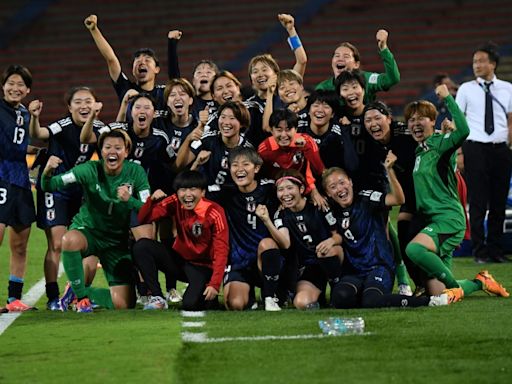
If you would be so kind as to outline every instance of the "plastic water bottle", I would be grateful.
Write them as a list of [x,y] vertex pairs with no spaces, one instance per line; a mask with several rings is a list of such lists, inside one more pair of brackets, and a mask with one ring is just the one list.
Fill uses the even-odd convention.
[[363,317],[348,318],[344,318],[330,317],[328,320],[319,320],[319,326],[322,331],[325,335],[339,336],[345,334],[360,334],[364,333],[365,323]]

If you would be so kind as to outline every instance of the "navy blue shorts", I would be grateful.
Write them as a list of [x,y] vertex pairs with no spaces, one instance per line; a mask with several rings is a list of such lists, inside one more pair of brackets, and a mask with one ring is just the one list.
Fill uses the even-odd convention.
[[233,270],[230,265],[226,265],[223,282],[225,285],[231,282],[242,282],[247,284],[252,287],[262,287],[262,277],[260,271],[255,263],[245,269]]
[[32,191],[0,180],[0,223],[13,227],[26,227],[31,225],[36,219],[35,207],[33,198]]
[[340,283],[348,283],[354,285],[360,293],[369,288],[373,288],[377,289],[382,292],[382,294],[391,294],[394,282],[394,275],[389,270],[389,269],[383,266],[377,266],[366,274],[354,275],[346,275],[341,278]]
[[61,225],[66,227],[70,225],[74,216],[78,213],[82,202],[81,196],[71,197],[61,195],[49,192],[44,192],[38,189],[37,192],[37,226],[42,229],[45,229]]
[[313,265],[308,265],[300,269],[299,272],[298,281],[307,281],[311,283],[321,291],[325,291],[328,280],[326,274],[322,269],[319,264],[311,264]]

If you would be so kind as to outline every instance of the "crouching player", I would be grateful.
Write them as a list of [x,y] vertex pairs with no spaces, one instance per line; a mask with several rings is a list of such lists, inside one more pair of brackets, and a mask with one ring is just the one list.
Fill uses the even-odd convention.
[[230,254],[224,277],[224,302],[227,309],[240,310],[250,307],[255,303],[254,287],[261,287],[265,303],[265,311],[277,311],[281,309],[274,299],[279,283],[279,273],[282,266],[282,257],[278,246],[262,221],[256,217],[256,207],[261,204],[267,204],[272,214],[277,207],[273,180],[257,180],[256,177],[261,168],[263,161],[255,149],[238,146],[231,151],[229,159],[231,177],[236,185],[236,189],[226,188],[219,192],[219,201],[225,208],[229,227],[230,241]]
[[175,178],[174,187],[177,192],[169,197],[161,190],[156,190],[139,211],[138,220],[142,225],[168,217],[175,219],[177,235],[172,248],[168,250],[164,245],[154,240],[145,238],[137,241],[132,250],[135,261],[151,295],[144,309],[166,309],[167,304],[158,281],[158,269],[167,275],[189,284],[183,295],[182,308],[186,310],[198,310],[215,308],[229,249],[228,240],[228,227],[223,208],[214,202],[204,198],[207,186],[207,178],[198,171],[184,171]]
[[[73,168],[67,172],[51,177],[54,170],[61,164],[62,160],[55,156],[50,157],[42,174],[41,187],[44,192],[53,192],[59,189],[76,184],[82,185],[84,201],[68,230],[62,238],[62,259],[65,271],[70,282],[61,300],[61,309],[66,311],[73,298],[77,298],[76,312],[92,312],[91,300],[100,306],[119,309],[135,307],[134,270],[128,246],[128,239],[131,212],[140,208],[149,196],[150,192],[146,174],[140,165],[125,160],[130,152],[131,142],[127,134],[119,129],[102,134],[99,139],[102,159],[98,161],[88,161]],[[85,286],[82,259],[90,255],[99,256],[110,290]]]
[[363,190],[355,197],[352,181],[343,169],[334,167],[325,171],[323,177],[323,188],[334,203],[332,206],[343,241],[344,256],[343,275],[340,282],[331,293],[331,301],[336,308],[373,307],[408,307],[444,305],[448,304],[448,294],[443,294],[438,296],[424,297],[414,297],[396,294],[391,294],[393,286],[395,266],[390,243],[386,235],[386,224],[380,212],[390,206],[404,204],[404,194],[392,168],[397,158],[390,150],[384,163],[389,181],[390,191],[386,194],[377,191]]
[[278,173],[276,182],[277,197],[283,208],[275,216],[275,221],[270,218],[267,207],[263,205],[258,205],[256,213],[268,229],[280,248],[289,250],[288,263],[296,263],[296,292],[294,300],[294,306],[299,309],[314,309],[319,307],[318,302],[321,294],[325,292],[327,282],[331,282],[331,290],[337,285],[341,276],[341,261],[343,257],[343,252],[340,245],[342,240],[340,235],[336,231],[336,221],[330,211],[323,212],[305,199],[306,181],[298,170],[289,169]]

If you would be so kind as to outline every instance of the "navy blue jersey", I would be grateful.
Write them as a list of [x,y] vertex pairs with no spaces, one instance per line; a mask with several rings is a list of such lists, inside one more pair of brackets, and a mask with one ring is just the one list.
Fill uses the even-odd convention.
[[274,224],[278,229],[284,227],[288,229],[290,237],[292,250],[297,254],[299,262],[299,268],[307,265],[318,264],[318,260],[316,254],[316,245],[332,236],[331,231],[336,230],[336,219],[330,211],[324,212],[320,210],[312,204],[307,202],[304,209],[299,212],[294,212],[289,209],[279,210],[274,217]]
[[379,147],[377,143],[367,131],[364,125],[362,114],[361,116],[348,116],[351,122],[347,127],[359,160],[359,165],[358,170],[354,175],[353,179],[356,189],[360,190],[365,189],[370,189],[386,191],[387,179],[385,169],[383,165],[382,160],[374,155]]
[[22,188],[27,189],[31,188],[26,160],[27,148],[29,144],[29,129],[30,115],[27,109],[21,104],[15,109],[2,98],[0,101],[0,180],[4,181]]
[[196,96],[191,107],[191,112],[192,116],[198,120],[199,118],[199,112],[203,110],[208,106],[209,114],[211,115],[216,112],[217,108],[216,104],[214,100],[205,100],[201,98]]
[[334,167],[334,166],[342,168],[347,171],[352,176],[358,167],[359,160],[350,136],[348,126],[342,126],[335,124],[331,121],[329,128],[324,134],[320,135],[315,134],[311,129],[308,120],[308,125],[304,127],[298,132],[307,134],[313,138],[319,147],[320,156],[326,168]]
[[[264,109],[266,104],[266,100],[259,98],[256,94],[244,101],[244,105],[248,108],[251,118],[251,127],[245,134],[248,140],[256,149],[260,143],[270,136],[270,133],[263,131],[263,117]],[[277,95],[274,95],[273,100],[273,110],[276,110],[280,108],[284,108],[285,106]]]
[[309,111],[309,109],[306,105],[306,107],[296,113],[298,118],[297,131],[300,132],[304,132],[305,128],[309,126],[310,122]]
[[278,205],[273,181],[268,179],[258,180],[258,185],[254,191],[247,193],[240,192],[237,187],[231,188],[225,188],[219,195],[218,201],[225,211],[229,227],[230,250],[229,261],[232,270],[238,270],[247,268],[256,262],[258,246],[259,242],[264,238],[271,237],[268,230],[261,220],[255,214],[256,207],[260,204],[266,205],[272,216]]
[[148,176],[152,189],[154,188],[153,175],[161,162],[169,162],[169,156],[167,152],[167,148],[169,144],[169,139],[166,133],[162,130],[152,127],[150,134],[146,137],[138,137],[135,133],[131,123],[119,122],[108,124],[109,129],[122,129],[126,131],[132,141],[132,147],[131,152],[128,157],[129,160],[142,166]]
[[[190,149],[196,157],[202,149],[211,152],[210,158],[206,164],[202,165],[200,170],[207,178],[209,189],[213,186],[217,186],[217,189],[222,186],[227,185],[233,185],[233,181],[230,174],[228,160],[231,148],[226,147],[219,132],[208,132],[203,135],[201,140],[192,142]],[[252,145],[245,139],[243,135],[240,135],[238,146],[247,147],[252,147]]]
[[[164,95],[165,85],[157,85],[150,91],[143,90],[139,85],[132,81],[122,72],[117,80],[118,81],[112,81],[114,88],[120,102],[121,102],[125,94],[128,90],[133,89],[141,93],[148,93],[154,99],[156,103],[155,114],[155,118],[166,114],[167,106],[167,100],[164,100]],[[130,102],[126,114],[127,121],[131,121],[131,109],[132,107]]]
[[[97,149],[97,144],[85,144],[80,142],[80,134],[82,127],[76,124],[70,116],[69,116],[52,123],[48,127],[49,134],[47,154],[48,157],[52,155],[59,157],[63,162],[54,170],[54,175],[60,174],[66,172],[75,166],[89,160]],[[81,187],[77,185],[60,191],[55,191],[53,195],[58,195],[71,197],[81,193]],[[104,125],[100,120],[94,120],[93,125],[93,133],[98,136]],[[38,179],[38,186],[40,183],[40,179],[45,163],[40,165]]]
[[343,239],[342,243],[345,256],[345,261],[355,269],[356,273],[363,276],[368,273],[377,266],[383,266],[394,272],[394,262],[391,245],[386,235],[386,224],[383,218],[382,211],[386,209],[385,200],[385,193],[379,191],[367,190],[363,190],[355,197],[352,205],[347,208],[342,208],[335,204],[334,212],[338,225],[338,231],[341,235]]

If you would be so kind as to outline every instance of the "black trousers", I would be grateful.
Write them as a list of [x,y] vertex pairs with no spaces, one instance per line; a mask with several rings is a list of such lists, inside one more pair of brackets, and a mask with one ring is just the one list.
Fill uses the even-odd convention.
[[143,277],[145,283],[153,296],[163,296],[158,279],[158,271],[163,271],[166,275],[189,284],[183,296],[182,309],[187,310],[199,310],[215,308],[214,299],[211,303],[205,301],[203,294],[207,284],[210,280],[213,271],[207,267],[195,265],[185,260],[178,254],[171,249],[170,251],[162,244],[156,241],[148,239],[141,239],[135,243],[132,249],[133,258]]
[[[481,259],[490,259],[502,257],[503,253],[501,246],[501,240],[505,216],[506,202],[509,190],[512,167],[512,152],[505,143],[496,144],[467,141],[463,144],[464,162],[464,175],[467,183],[472,246],[474,257]],[[488,209],[487,236],[484,231],[484,220]]]

